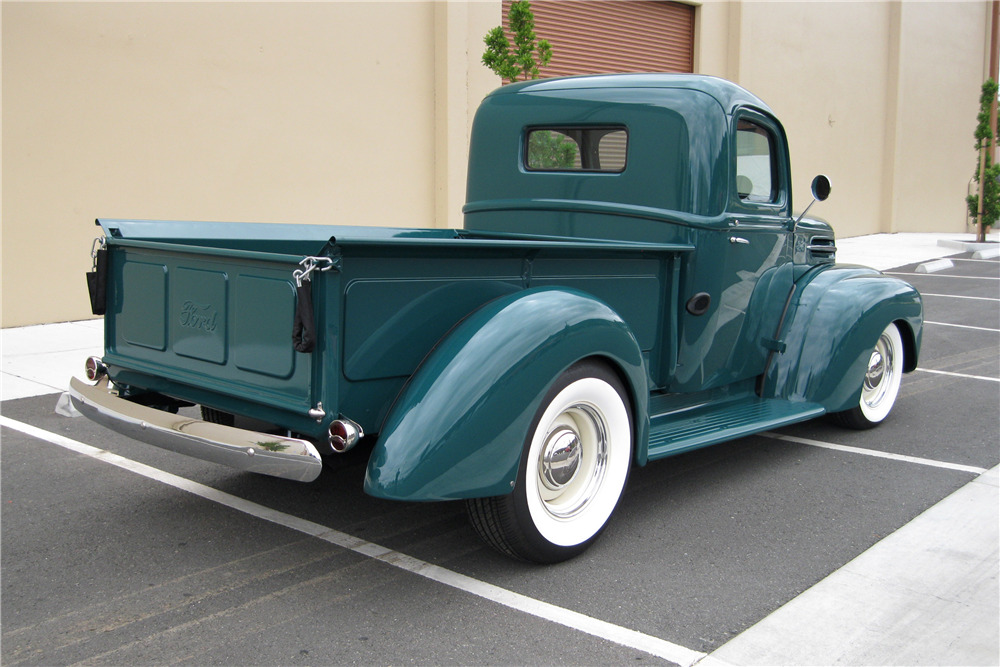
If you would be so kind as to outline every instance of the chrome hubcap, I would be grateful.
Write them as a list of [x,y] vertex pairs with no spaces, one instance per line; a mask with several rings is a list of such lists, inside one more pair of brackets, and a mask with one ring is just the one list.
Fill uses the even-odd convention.
[[539,497],[546,512],[556,519],[570,519],[583,511],[601,488],[607,469],[608,447],[607,425],[600,411],[590,405],[574,404],[562,412],[553,422],[545,438],[536,462]]
[[544,446],[541,461],[541,480],[546,487],[551,490],[558,490],[571,482],[579,470],[581,451],[581,444],[578,435],[568,427],[560,427],[550,434]]
[[882,402],[891,383],[889,381],[894,370],[893,361],[893,352],[891,342],[886,335],[882,335],[879,340],[870,358],[863,385],[862,399],[869,407],[876,407]]
[[865,380],[865,386],[870,390],[877,386],[883,378],[885,369],[884,360],[880,352],[876,349],[873,353],[869,362]]

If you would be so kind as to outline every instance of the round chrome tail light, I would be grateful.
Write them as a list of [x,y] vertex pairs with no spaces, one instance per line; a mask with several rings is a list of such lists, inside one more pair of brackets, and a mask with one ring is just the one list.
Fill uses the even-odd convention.
[[88,380],[95,382],[98,381],[107,375],[107,368],[101,359],[95,356],[90,356],[85,363],[85,374]]
[[337,453],[344,453],[354,447],[363,435],[363,431],[359,425],[352,421],[347,419],[339,419],[334,421],[330,424],[329,431],[329,441],[333,449]]

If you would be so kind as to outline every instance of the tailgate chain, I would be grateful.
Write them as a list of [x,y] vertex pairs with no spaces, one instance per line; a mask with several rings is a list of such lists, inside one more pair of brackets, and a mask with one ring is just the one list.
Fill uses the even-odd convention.
[[293,277],[295,280],[297,289],[303,287],[303,282],[312,280],[310,274],[316,270],[323,272],[330,270],[334,265],[333,259],[326,257],[321,257],[307,256],[298,263],[304,268],[293,271]]
[[333,259],[321,257],[306,257],[298,263],[304,268],[293,271],[293,276],[296,286],[297,300],[292,334],[294,350],[308,354],[314,350],[316,341],[314,316],[311,291],[311,277],[312,272],[318,270],[322,272],[333,268]]

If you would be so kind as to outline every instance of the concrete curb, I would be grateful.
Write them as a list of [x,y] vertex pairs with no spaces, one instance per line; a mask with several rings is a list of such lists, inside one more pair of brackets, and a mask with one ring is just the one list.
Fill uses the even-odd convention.
[[1000,649],[996,628],[1000,622],[997,582],[998,510],[998,468],[993,468],[935,505],[841,568],[699,662],[698,667],[721,667],[737,665],[900,665],[933,664],[995,665]]
[[915,270],[916,273],[933,273],[953,268],[954,264],[951,260],[945,259],[936,260],[922,263]]
[[942,247],[954,249],[964,252],[972,252],[994,250],[1000,250],[1000,245],[996,242],[980,242],[951,239],[940,239],[937,244]]

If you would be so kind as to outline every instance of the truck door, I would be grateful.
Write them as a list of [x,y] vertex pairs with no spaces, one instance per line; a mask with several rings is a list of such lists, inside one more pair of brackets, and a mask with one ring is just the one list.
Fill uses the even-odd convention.
[[740,110],[733,116],[730,136],[732,161],[728,212],[720,226],[699,231],[696,252],[681,301],[681,338],[679,342],[678,364],[670,388],[674,391],[690,391],[715,387],[758,376],[762,371],[793,279],[790,225],[789,172],[783,132],[771,118],[752,110]]

